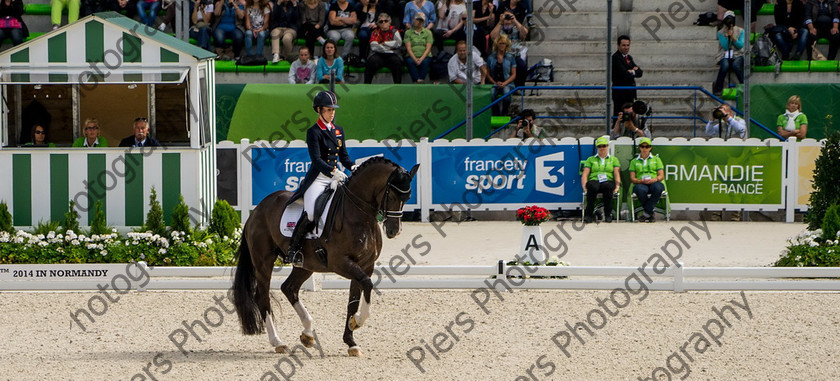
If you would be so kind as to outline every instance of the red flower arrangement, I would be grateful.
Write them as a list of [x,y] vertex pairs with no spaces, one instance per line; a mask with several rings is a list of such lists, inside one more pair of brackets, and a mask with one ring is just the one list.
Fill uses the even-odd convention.
[[525,226],[539,226],[541,223],[549,221],[551,218],[551,213],[546,209],[535,205],[521,208],[517,209],[517,215],[516,219],[522,222]]

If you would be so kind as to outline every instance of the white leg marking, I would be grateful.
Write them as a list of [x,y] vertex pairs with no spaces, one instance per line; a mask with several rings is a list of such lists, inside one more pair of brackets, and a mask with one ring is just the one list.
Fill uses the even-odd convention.
[[265,324],[267,327],[267,332],[269,339],[271,345],[276,348],[277,347],[285,345],[279,338],[276,331],[273,321],[272,314],[268,313],[265,320]]
[[358,312],[354,315],[356,323],[358,327],[362,327],[367,319],[370,315],[369,304],[365,301],[364,292],[360,299],[360,304]]
[[296,304],[293,306],[299,317],[304,328],[303,333],[304,334],[310,337],[314,336],[312,329],[313,320],[305,307],[299,299]]

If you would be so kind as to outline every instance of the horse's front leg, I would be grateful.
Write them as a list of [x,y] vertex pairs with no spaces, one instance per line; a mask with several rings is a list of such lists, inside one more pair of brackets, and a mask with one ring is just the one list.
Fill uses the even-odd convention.
[[281,290],[284,294],[299,316],[303,329],[300,339],[301,343],[308,348],[312,348],[315,342],[312,326],[314,321],[299,298],[299,291],[303,283],[312,276],[312,272],[303,268],[298,267],[294,267],[291,273],[281,286]]
[[343,269],[351,280],[348,305],[347,308],[347,317],[343,337],[344,341],[348,346],[348,354],[355,357],[361,356],[361,352],[360,348],[356,343],[353,336],[353,331],[361,327],[370,315],[369,309],[371,301],[371,293],[373,285],[369,275],[364,271],[354,262],[348,260]]

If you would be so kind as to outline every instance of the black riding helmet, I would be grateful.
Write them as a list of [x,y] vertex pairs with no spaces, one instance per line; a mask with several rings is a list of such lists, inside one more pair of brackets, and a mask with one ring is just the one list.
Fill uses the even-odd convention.
[[313,109],[317,112],[319,112],[319,108],[322,107],[339,108],[336,95],[330,91],[321,91],[314,97],[313,104]]

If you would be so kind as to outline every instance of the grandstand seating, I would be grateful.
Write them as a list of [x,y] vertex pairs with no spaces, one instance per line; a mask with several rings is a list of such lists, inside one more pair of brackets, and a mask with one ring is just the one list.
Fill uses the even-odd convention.
[[[535,29],[529,47],[529,65],[543,58],[553,59],[555,82],[546,85],[582,86],[603,85],[605,81],[606,54],[615,50],[615,39],[620,34],[629,34],[632,39],[631,53],[646,73],[637,83],[641,86],[676,85],[702,86],[709,89],[717,71],[714,61],[717,44],[713,28],[693,25],[696,15],[708,11],[716,11],[714,2],[692,3],[696,9],[689,12],[688,18],[677,20],[663,12],[674,0],[613,1],[613,18],[612,41],[606,42],[605,22],[608,15],[603,1],[579,1],[569,5],[548,0],[533,0]],[[525,107],[532,108],[540,115],[557,114],[592,117],[553,123],[541,119],[540,124],[548,125],[547,132],[550,136],[577,136],[602,134],[604,130],[603,118],[593,118],[604,113],[603,91],[543,91],[540,97],[526,95]],[[773,67],[753,66],[751,80],[756,83],[805,82],[836,83],[840,69],[837,61],[789,61],[782,64],[778,76]],[[263,74],[263,67],[240,67],[236,75],[235,63],[218,61],[216,65],[218,83],[285,83],[289,62],[269,64]],[[691,111],[693,92],[640,91],[639,96],[653,108],[657,115],[695,116]],[[25,20],[32,31],[30,39],[37,37],[50,28],[50,6],[48,0],[33,0],[25,5]],[[656,136],[684,136],[692,120],[654,120]],[[758,26],[773,22],[773,4],[765,4],[759,12]],[[348,67],[348,83],[361,83],[363,69]],[[736,99],[735,89],[725,89],[723,99]],[[390,83],[390,77],[381,75],[374,79],[374,83]],[[494,127],[506,123],[503,118],[494,118]],[[446,47],[451,50],[455,41],[446,41]],[[824,48],[828,43],[822,40],[817,43]],[[295,43],[303,46],[303,39],[297,39]],[[521,103],[516,98],[512,103],[517,106]],[[708,110],[697,110],[703,116]]]

